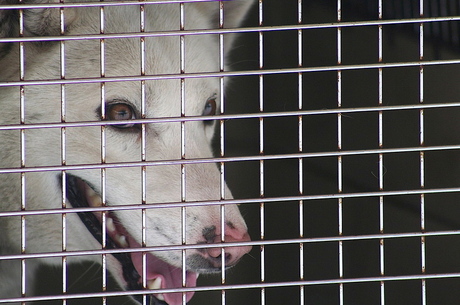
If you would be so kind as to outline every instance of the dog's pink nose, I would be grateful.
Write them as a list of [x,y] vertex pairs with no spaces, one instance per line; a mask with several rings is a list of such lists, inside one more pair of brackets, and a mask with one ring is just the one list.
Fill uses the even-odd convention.
[[[249,252],[252,248],[252,246],[246,245],[240,246],[233,246],[224,248],[225,258],[225,265],[230,266],[236,263],[241,257]],[[232,225],[226,224],[225,230],[224,243],[239,242],[246,242],[251,240],[249,235],[246,229],[240,229],[236,228]],[[214,247],[206,249],[206,253],[209,259],[215,267],[220,267],[222,263],[222,247]],[[209,244],[222,244],[222,234],[216,234],[216,230],[214,226],[211,230],[207,230],[207,232],[204,236]]]

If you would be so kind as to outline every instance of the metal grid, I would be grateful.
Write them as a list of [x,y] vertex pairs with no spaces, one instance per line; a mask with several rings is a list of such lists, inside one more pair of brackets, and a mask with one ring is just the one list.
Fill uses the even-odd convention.
[[[431,81],[446,72],[452,80],[460,60],[457,54],[442,50],[444,57],[435,59],[428,55],[424,30],[426,24],[457,24],[459,16],[424,17],[425,1],[419,0],[419,18],[383,19],[384,3],[378,0],[378,19],[366,21],[343,10],[341,0],[313,4],[292,0],[275,3],[259,0],[245,26],[237,29],[225,29],[223,17],[224,2],[220,2],[220,16],[217,29],[189,30],[184,28],[185,16],[182,1],[145,1],[2,5],[2,9],[19,9],[19,19],[23,18],[23,9],[55,6],[61,8],[61,34],[64,34],[65,7],[98,7],[103,20],[105,7],[116,5],[137,6],[143,19],[143,6],[177,3],[181,31],[146,32],[141,23],[138,33],[107,34],[101,21],[100,33],[95,35],[1,38],[0,43],[18,42],[21,50],[20,80],[0,82],[1,88],[34,86],[60,85],[62,98],[60,122],[27,123],[25,114],[27,95],[20,95],[20,122],[0,126],[0,131],[19,131],[21,142],[20,166],[0,169],[0,174],[18,173],[21,177],[21,209],[0,212],[0,217],[21,217],[22,239],[21,254],[1,255],[0,260],[21,261],[23,298],[0,299],[0,303],[54,301],[64,304],[78,301],[100,303],[118,302],[118,296],[142,295],[145,291],[119,291],[108,288],[107,255],[130,250],[105,249],[105,237],[100,250],[67,251],[67,214],[90,211],[101,211],[104,225],[108,211],[141,210],[143,217],[142,243],[146,243],[145,210],[180,206],[185,220],[185,164],[220,163],[221,199],[225,198],[224,176],[233,185],[251,184],[246,192],[235,190],[237,199],[190,203],[186,206],[217,205],[221,207],[223,221],[226,206],[236,204],[246,208],[253,241],[244,243],[256,248],[233,272],[222,270],[220,280],[205,279],[197,288],[183,288],[174,291],[199,291],[190,304],[276,304],[283,300],[290,304],[456,304],[456,293],[446,289],[459,285],[460,271],[453,258],[447,259],[443,251],[455,255],[459,234],[455,203],[459,191],[455,167],[459,147],[455,134],[443,134],[458,127],[453,121],[438,130],[434,127],[444,124],[443,117],[452,118],[460,105],[448,92],[456,92],[454,79],[434,91]],[[66,87],[73,84],[100,83],[101,105],[104,105],[106,83],[139,81],[142,94],[142,117],[136,121],[142,126],[141,161],[106,162],[105,131],[110,124],[129,124],[131,121],[102,121],[68,122],[66,118]],[[151,118],[145,116],[145,81],[192,78],[219,78],[221,104],[220,114],[210,118],[185,115],[185,83],[181,81],[181,117]],[[44,210],[28,210],[26,200],[26,173],[61,171],[64,190],[66,173],[83,169],[100,169],[103,207],[75,208],[67,206],[65,190],[60,207]],[[61,54],[59,79],[25,80],[24,44],[33,41],[60,41]],[[145,68],[145,37],[177,36],[181,38],[181,74],[147,75]],[[142,175],[142,201],[137,205],[105,206],[107,169],[140,167]],[[139,76],[106,76],[104,54],[107,39],[139,38],[142,49]],[[53,214],[62,216],[62,251],[45,253],[28,253],[26,242],[27,217]],[[84,40],[100,40],[101,77],[72,79],[65,75],[66,42]],[[146,198],[146,168],[164,165],[181,165],[181,202],[150,204]],[[146,124],[179,122],[181,126],[181,159],[159,161],[146,159]],[[25,153],[27,130],[44,129],[60,129],[61,165],[28,167]],[[90,126],[101,127],[101,162],[92,164],[66,164],[66,140],[69,129]],[[218,119],[218,158],[187,159],[184,138],[186,122]],[[184,36],[219,35],[219,71],[186,73]],[[54,257],[62,258],[61,292],[34,296],[28,290],[25,273],[28,260]],[[102,278],[99,292],[70,292],[68,258],[99,254],[103,266],[97,272]],[[225,68],[224,41],[227,34],[239,32],[246,45],[234,57],[253,60],[249,64],[240,63],[231,71]],[[392,93],[386,72],[393,69],[402,74],[407,82],[416,82],[416,96],[407,100]],[[350,46],[361,43],[359,35],[373,37],[370,60],[350,56]],[[357,127],[369,128],[373,138],[368,142],[353,138],[356,130],[346,119],[370,119]],[[185,233],[182,228],[182,245],[142,248],[134,251],[182,250],[185,265],[185,250],[201,245],[185,245]],[[391,49],[402,50],[407,42],[416,41],[418,52],[406,58],[396,56]],[[247,91],[222,94],[227,79],[233,79]],[[318,94],[310,84],[319,78],[318,83],[333,91],[315,103]],[[418,27],[418,37],[398,33],[398,26]],[[283,43],[289,43],[294,59],[283,61]],[[408,183],[394,182],[391,171],[411,177]],[[335,57],[323,59],[311,49],[329,50]],[[374,98],[360,101],[353,100],[365,90]],[[417,141],[405,137],[408,133],[397,128],[406,127],[417,135]],[[353,173],[355,169],[358,175],[372,173],[376,180],[368,184],[369,175],[357,179]],[[398,254],[416,267],[410,269],[400,264]],[[277,89],[292,100],[279,102]],[[449,164],[436,174],[426,173],[445,163]],[[406,172],[403,166],[406,161],[418,164]],[[395,46],[387,45],[392,39],[407,39]],[[408,225],[398,223],[401,214],[406,214]],[[230,106],[243,96],[245,105]],[[272,142],[284,138],[295,139],[282,144]],[[396,130],[388,129],[395,119],[399,119]],[[367,72],[374,73],[371,80],[361,79]],[[440,301],[440,297],[446,290],[452,293]],[[402,118],[407,124],[416,123],[414,128],[400,123]],[[441,208],[443,200],[453,203]],[[278,21],[278,14],[290,21]],[[322,41],[311,38],[324,35]],[[435,116],[434,123],[425,120]],[[282,179],[285,170],[289,179]],[[279,128],[283,134],[272,133]],[[294,145],[279,148],[289,142]],[[324,107],[318,103],[326,99]],[[285,123],[292,127],[283,129]],[[364,88],[371,83],[372,89]]]

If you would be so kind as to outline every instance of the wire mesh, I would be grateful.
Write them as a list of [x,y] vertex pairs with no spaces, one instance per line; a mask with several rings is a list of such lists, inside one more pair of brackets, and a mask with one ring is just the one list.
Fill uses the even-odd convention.
[[[0,205],[0,228],[7,232],[6,220],[19,224],[19,250],[0,245],[0,278],[5,278],[8,263],[20,274],[11,285],[19,289],[19,295],[0,292],[0,303],[63,304],[136,304],[130,295],[143,304],[153,304],[149,294],[181,293],[180,304],[185,304],[191,292],[196,292],[188,304],[456,304],[460,294],[460,266],[457,258],[460,231],[458,219],[459,181],[459,107],[458,66],[460,62],[455,35],[460,19],[454,1],[373,1],[364,7],[362,1],[255,1],[242,26],[226,27],[226,12],[232,1],[146,1],[62,2],[47,3],[0,1],[0,21],[12,11],[19,33],[0,36],[0,55],[10,52],[8,45],[17,49],[18,62],[0,62],[13,66],[0,73],[0,90],[15,99],[0,98],[4,110],[7,102],[14,104],[14,119],[0,120],[0,138],[6,139],[1,149],[0,181],[17,178],[19,187],[10,189],[0,184],[2,203],[16,197],[17,203]],[[197,207],[216,207],[219,211],[221,265],[216,276],[201,276],[196,287],[188,285],[186,268],[188,251],[207,251],[209,244],[192,242],[186,229],[193,221],[187,212]],[[180,288],[148,287],[148,252],[177,251],[181,267]],[[101,206],[72,206],[68,200],[68,177],[84,171],[99,172]],[[107,229],[114,213],[139,213],[139,247],[111,248]],[[115,256],[139,252],[142,262],[139,289],[120,290],[109,271]],[[187,199],[192,167],[218,163],[218,197],[192,200]],[[71,220],[76,215],[89,212],[101,216],[101,247],[73,247],[74,228]],[[127,90],[134,88],[141,107],[136,119],[106,120],[112,86]],[[39,45],[58,46],[57,74],[28,77],[27,47]],[[176,242],[158,243],[149,236],[151,212],[180,208]],[[31,206],[30,187],[42,173],[59,173],[59,199],[45,208]],[[209,98],[221,101],[213,117],[190,112],[192,84],[210,79],[219,92]],[[154,73],[149,65],[150,39],[170,39],[178,43],[178,58],[157,60],[178,63],[178,68]],[[158,202],[148,184],[154,171],[161,167],[178,168],[175,200]],[[30,239],[37,236],[34,219],[59,218],[59,249],[29,250]],[[190,147],[189,125],[215,121],[214,156],[197,156]],[[96,88],[100,117],[74,121],[74,87],[87,85]],[[43,120],[34,113],[30,88],[58,86],[56,120]],[[136,40],[135,72],[113,73],[110,44],[120,39]],[[112,206],[110,202],[115,171],[137,172],[138,180],[136,199]],[[180,125],[177,136],[178,154],[173,158],[151,159],[151,137],[160,137],[161,126]],[[178,108],[174,115],[151,115],[152,99],[160,99],[148,85],[153,82],[174,84]],[[69,49],[94,42],[97,74],[71,75]],[[113,145],[128,145],[112,138],[111,128],[135,124],[139,127],[137,156],[124,158],[112,155]],[[26,20],[31,11],[52,8],[59,10],[59,32],[32,36]],[[214,69],[188,67],[187,55],[191,45],[203,37],[214,37],[216,54],[202,62],[215,61]],[[38,137],[48,131],[56,137],[59,162],[30,159],[31,137]],[[99,130],[95,157],[75,163],[72,141],[78,131]],[[92,33],[66,34],[66,22],[73,18],[70,10],[98,10],[99,22]],[[248,225],[252,241],[226,241],[226,218],[238,204]],[[107,31],[111,8],[137,9],[136,30]],[[210,28],[189,27],[188,5],[213,4],[215,17]],[[151,30],[146,10],[153,6],[171,6],[175,28]],[[253,250],[231,269],[225,269],[225,258],[232,247],[253,246]],[[36,266],[38,260],[59,262],[58,267]],[[225,43],[238,33],[231,53]],[[100,264],[73,262],[96,257]],[[9,232],[0,241],[8,246]],[[33,279],[26,274],[36,269]],[[13,68],[19,73],[9,78]],[[43,239],[49,228],[43,226]],[[97,110],[79,109],[93,113]]]

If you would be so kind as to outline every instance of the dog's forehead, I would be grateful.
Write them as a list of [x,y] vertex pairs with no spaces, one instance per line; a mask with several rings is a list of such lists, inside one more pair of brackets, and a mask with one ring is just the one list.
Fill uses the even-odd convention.
[[[139,37],[140,16],[138,8],[131,7],[115,8],[106,8],[105,29],[106,34],[133,33],[137,34],[105,39],[103,43],[97,40],[70,41],[66,43],[66,53],[69,58],[66,63],[66,77],[71,78],[83,78],[104,76],[113,79],[122,78],[124,81],[109,81],[104,84],[104,92],[98,88],[91,97],[81,98],[81,92],[91,92],[86,88],[76,88],[73,98],[85,104],[94,109],[100,107],[102,94],[106,102],[117,99],[127,100],[137,108],[139,112],[143,111],[146,117],[179,117],[183,114],[193,116],[202,114],[207,100],[214,96],[220,97],[219,77],[212,77],[208,74],[219,72],[219,36],[215,34],[180,35],[180,6],[176,5],[146,5],[145,37]],[[210,27],[211,17],[205,14],[202,18],[188,18],[185,23],[186,30]],[[78,34],[84,34],[99,30],[87,26],[88,22],[99,15],[82,15],[81,27],[70,28]],[[83,47],[87,52],[82,52]]]
[[215,72],[219,72],[219,43],[218,36],[214,34],[206,35],[189,36],[182,38],[179,34],[166,37],[148,37],[144,39],[134,38],[110,39],[105,42],[105,51],[103,55],[107,64],[107,73],[112,74],[128,74],[139,75],[141,71],[147,75],[166,75],[186,73]]
[[[145,100],[145,112],[148,117],[180,116],[183,111],[187,115],[201,115],[207,99],[218,94],[219,80],[215,77],[196,77],[192,75],[219,71],[219,38],[217,34],[180,36],[180,15],[179,6],[173,6],[162,6],[162,10],[171,10],[169,16],[175,16],[165,19],[165,14],[153,9],[156,6],[147,6],[146,13],[145,32],[150,33],[170,33],[166,35],[152,35],[140,38],[110,39],[106,40],[105,58],[106,66],[106,75],[114,77],[133,76],[145,80],[141,85],[139,81],[130,82],[127,84],[121,83],[117,86],[108,86],[108,96],[125,97],[138,106]],[[128,23],[129,18],[123,18],[124,22],[117,22],[107,25],[112,32],[121,32],[138,31],[139,24],[135,21],[140,12],[128,10],[127,14],[133,14],[133,20]],[[193,28],[204,28],[209,25],[209,17],[186,23]]]
[[[144,60],[143,65],[146,74],[169,74],[185,72],[194,73],[209,71],[216,71],[219,67],[219,34],[197,33],[193,35],[185,32],[181,35],[181,29],[197,31],[219,27],[211,11],[207,11],[214,6],[218,7],[218,3],[212,3],[205,6],[208,10],[203,10],[199,4],[185,5],[184,16],[182,22],[180,6],[176,4],[160,5],[145,5],[145,21],[141,22],[139,10],[135,7],[123,7],[123,11],[116,7],[109,7],[106,11],[106,20],[104,32],[108,34],[134,33],[133,38],[127,39],[109,39],[105,40],[107,55],[118,59],[114,62],[119,63],[125,61],[131,61],[139,70],[141,63],[141,55]],[[146,35],[142,38],[137,35],[141,29],[141,24]],[[187,18],[193,12],[195,18]],[[198,12],[200,17],[195,17]]]

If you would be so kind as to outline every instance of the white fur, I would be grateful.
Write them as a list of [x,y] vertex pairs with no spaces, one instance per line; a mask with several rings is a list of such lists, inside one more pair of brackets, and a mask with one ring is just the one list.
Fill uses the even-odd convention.
[[[26,124],[57,122],[61,121],[61,85],[37,85],[24,87]],[[57,128],[25,130],[25,167],[61,165],[61,130]],[[62,252],[62,215],[26,216],[26,253]],[[25,173],[26,210],[59,209],[62,204],[62,192],[59,182],[60,172],[56,171]],[[66,127],[65,161],[67,165],[101,163],[101,127]],[[180,80],[145,81],[146,118],[181,117],[181,101]],[[65,79],[100,77],[100,40],[89,40],[67,41],[65,45],[66,62]],[[106,76],[138,76],[140,72],[140,38],[105,39]],[[108,205],[141,204],[142,176],[140,167],[106,169],[106,200]],[[99,83],[65,85],[66,122],[99,121],[97,110],[101,105],[101,89]],[[146,209],[146,244],[150,246],[181,244],[181,208],[176,208]],[[181,123],[146,124],[146,160],[181,160]],[[146,167],[147,203],[181,202],[181,165],[164,165]],[[146,75],[180,74],[180,36],[146,38]],[[26,65],[25,80],[60,79],[60,43],[25,43]],[[186,201],[219,200],[221,193],[220,174],[216,164],[202,164],[185,165],[186,185]],[[217,35],[185,36],[185,73],[219,71],[219,48]],[[109,125],[106,129],[106,163],[141,161],[141,133],[123,131]],[[218,78],[185,79],[185,116],[200,116],[207,100],[214,95],[220,96]],[[220,229],[220,206],[186,207],[186,243],[195,244],[201,241],[204,227],[215,226]],[[210,146],[214,128],[201,122],[185,122],[185,158],[208,158],[213,156]],[[105,34],[139,32],[139,6],[105,7]],[[146,21],[146,32],[179,30],[179,4],[145,5]],[[66,8],[67,35],[96,34],[100,32],[99,8]],[[100,249],[101,245],[92,236],[75,213],[67,213],[66,244],[67,251],[91,249]],[[186,29],[216,29],[219,3],[185,4]],[[0,217],[0,254],[21,254],[21,222],[19,217]],[[0,211],[18,211],[21,207],[21,174],[0,174]],[[0,260],[0,298],[20,297],[21,269],[19,260]],[[20,164],[20,131],[0,131],[0,168],[18,168]],[[52,25],[59,26],[57,11],[36,11],[26,16],[26,35],[54,35],[56,30]],[[0,87],[1,125],[19,124],[20,89],[16,87]],[[124,99],[141,109],[141,86],[139,81],[126,82],[106,82],[105,87],[105,100]],[[19,46],[15,43],[0,60],[0,81],[17,81],[19,77]],[[122,224],[139,243],[142,239],[142,216],[140,210],[126,210],[116,214]],[[250,4],[250,0],[225,2],[227,12],[226,27],[236,27]],[[101,192],[101,169],[86,169],[67,172],[90,183],[96,191]],[[225,209],[225,218],[242,232],[247,231],[246,226],[236,206],[228,205]],[[181,251],[159,251],[154,254],[174,266],[181,267]],[[109,255],[110,270],[122,287],[124,282],[118,261]],[[31,259],[26,265],[30,276],[26,284],[32,283],[35,264]],[[60,257],[52,259],[45,259],[41,263],[61,265]],[[88,256],[84,258],[100,262],[100,256]],[[232,37],[226,37],[226,50],[230,47]],[[225,187],[225,196],[231,199],[231,192]],[[187,256],[198,252],[190,249]],[[49,25],[44,31],[42,22]]]

